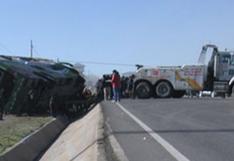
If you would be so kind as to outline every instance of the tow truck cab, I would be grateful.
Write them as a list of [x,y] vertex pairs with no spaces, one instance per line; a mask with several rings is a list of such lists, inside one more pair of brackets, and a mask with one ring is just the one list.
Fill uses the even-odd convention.
[[232,81],[234,77],[234,56],[233,52],[225,51],[218,51],[218,49],[214,47],[213,52],[211,58],[208,64],[206,78],[204,84],[204,89],[206,90],[213,91],[218,95],[225,96],[226,93],[230,96],[232,92],[233,88],[233,83],[234,81]]

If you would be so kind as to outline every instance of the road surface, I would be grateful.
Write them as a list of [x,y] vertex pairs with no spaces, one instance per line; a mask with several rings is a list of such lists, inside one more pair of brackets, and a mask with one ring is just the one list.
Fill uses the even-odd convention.
[[112,103],[108,101],[101,103],[104,113],[106,125],[108,126],[119,143],[129,161],[213,161],[234,161],[234,99],[207,98],[197,99],[192,99],[184,98],[182,99],[155,99],[135,100],[129,99],[121,100],[120,104]]

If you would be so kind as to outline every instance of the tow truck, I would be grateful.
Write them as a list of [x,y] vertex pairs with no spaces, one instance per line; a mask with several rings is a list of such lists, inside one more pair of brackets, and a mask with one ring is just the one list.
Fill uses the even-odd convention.
[[[233,52],[229,51],[219,51],[217,45],[208,44],[203,46],[199,57],[198,64],[194,65],[172,66],[160,66],[153,68],[145,68],[143,67],[137,70],[134,81],[134,92],[137,98],[148,98],[154,96],[154,97],[165,98],[171,97],[178,98],[183,97],[187,90],[188,91],[198,92],[205,91],[209,91],[215,94],[215,95],[224,97],[229,96],[234,92],[233,85],[234,87],[234,56]],[[212,50],[211,58],[209,60],[207,64],[205,63],[208,49]]]

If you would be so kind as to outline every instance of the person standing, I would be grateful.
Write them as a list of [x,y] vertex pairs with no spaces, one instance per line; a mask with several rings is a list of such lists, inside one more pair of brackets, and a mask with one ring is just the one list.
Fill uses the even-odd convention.
[[99,79],[96,84],[95,87],[96,85],[96,90],[98,102],[99,101],[103,100],[103,80],[101,79]]
[[113,90],[113,96],[114,96],[113,98],[115,102],[120,101],[120,85],[121,87],[120,77],[119,73],[115,70],[113,70],[112,77],[111,81]]
[[134,98],[134,80],[135,76],[133,75],[131,75],[128,81],[127,87],[128,93],[130,98]]
[[103,86],[104,100],[106,101],[111,99],[111,87],[112,89],[111,80],[111,75],[103,75]]
[[122,76],[121,79],[121,92],[120,90],[121,98],[123,97],[124,98],[128,97],[127,96],[127,87],[128,77]]

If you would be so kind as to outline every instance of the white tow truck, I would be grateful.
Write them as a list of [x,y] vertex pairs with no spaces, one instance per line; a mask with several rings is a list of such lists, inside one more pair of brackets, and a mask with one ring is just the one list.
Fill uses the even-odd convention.
[[[136,72],[134,82],[134,91],[135,95],[139,98],[148,98],[153,96],[155,97],[164,98],[173,97],[178,98],[183,97],[187,90],[188,91],[200,92],[203,91],[210,91],[222,97],[229,96],[233,93],[234,79],[234,56],[233,52],[227,51],[220,52],[217,46],[208,44],[202,47],[202,50],[200,55],[199,60],[197,65],[171,66],[161,66],[153,68],[141,68]],[[207,64],[205,64],[205,59],[207,55],[207,51],[210,47],[213,51],[211,57]]]

